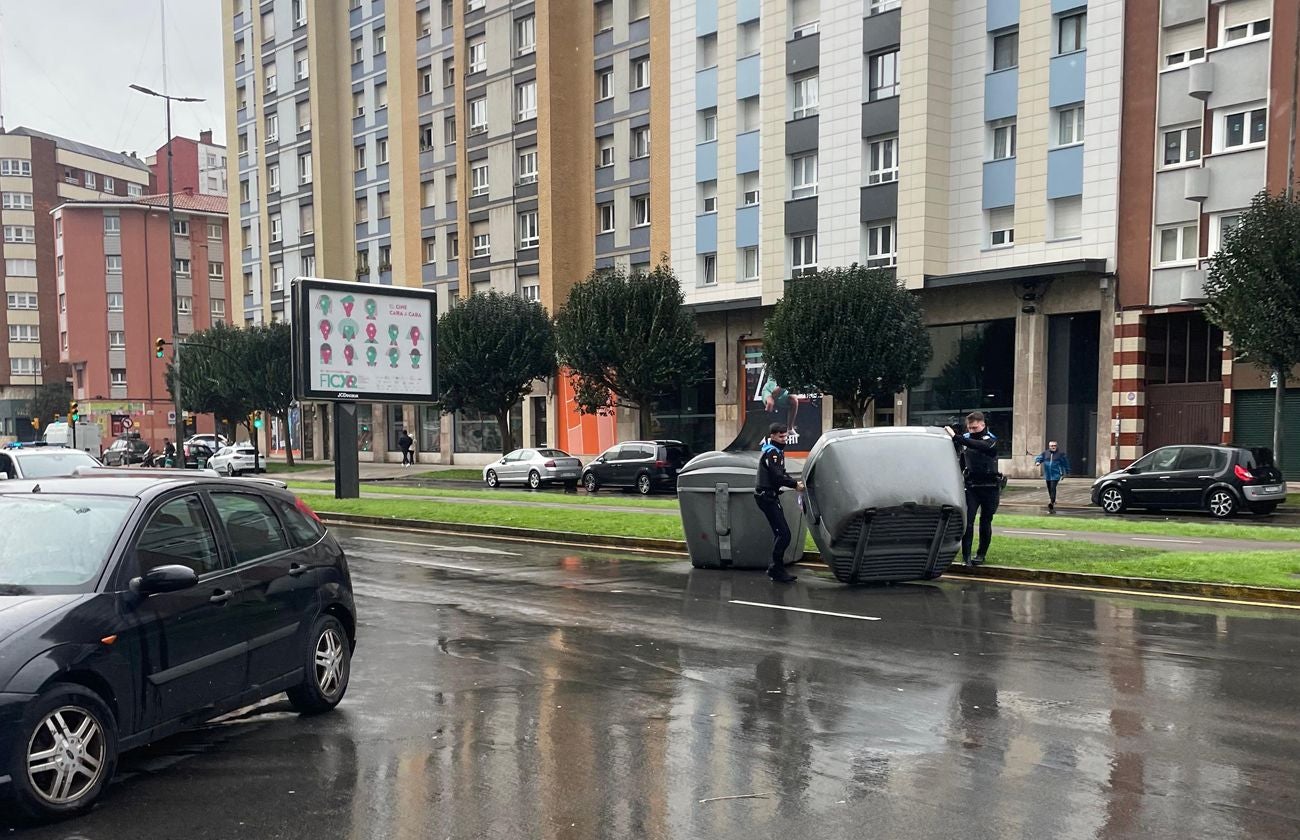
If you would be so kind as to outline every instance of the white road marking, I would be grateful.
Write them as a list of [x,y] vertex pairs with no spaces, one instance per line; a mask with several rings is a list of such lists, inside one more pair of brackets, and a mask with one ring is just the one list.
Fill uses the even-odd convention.
[[1002,533],[1007,534],[1041,535],[1048,536],[1070,536],[1069,532],[1047,531],[1020,530],[1018,529],[1004,529]]
[[817,610],[813,609],[739,600],[730,600],[729,603],[734,604],[779,610],[812,614],[868,621],[878,621],[883,619],[876,617],[841,613]]
[[382,539],[378,538],[352,537],[358,541],[410,546],[442,551],[468,553],[487,554],[505,556],[520,556],[519,554],[502,550],[472,546],[448,546],[419,542]]
[[1175,543],[1199,545],[1204,541],[1196,540],[1187,540],[1168,538],[1142,537],[1131,537],[1132,541],[1160,542],[1165,543]]

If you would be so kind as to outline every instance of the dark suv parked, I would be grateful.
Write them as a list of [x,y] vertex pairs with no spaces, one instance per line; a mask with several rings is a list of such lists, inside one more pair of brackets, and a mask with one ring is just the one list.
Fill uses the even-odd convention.
[[1164,447],[1149,453],[1128,467],[1098,478],[1092,486],[1091,501],[1109,514],[1119,514],[1129,508],[1206,510],[1218,518],[1229,518],[1241,510],[1270,515],[1286,498],[1286,485],[1280,472],[1274,464],[1271,450],[1214,445],[1182,445]]
[[673,440],[623,442],[611,448],[588,464],[581,479],[588,492],[594,492],[603,487],[634,488],[643,495],[649,495],[657,490],[671,492],[676,489],[678,471],[692,456],[690,448],[682,442]]

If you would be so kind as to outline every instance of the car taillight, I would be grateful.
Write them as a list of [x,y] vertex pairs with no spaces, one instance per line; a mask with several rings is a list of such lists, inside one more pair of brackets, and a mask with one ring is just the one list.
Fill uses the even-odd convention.
[[657,468],[667,468],[671,466],[670,462],[663,460],[656,460],[654,466]]
[[557,465],[556,461],[552,460],[549,460],[544,463],[544,467],[550,469],[554,469]]
[[296,509],[303,514],[319,524],[323,524],[317,513],[301,498],[296,498]]
[[1250,470],[1238,464],[1234,466],[1234,474],[1239,480],[1246,481],[1252,480],[1254,477]]

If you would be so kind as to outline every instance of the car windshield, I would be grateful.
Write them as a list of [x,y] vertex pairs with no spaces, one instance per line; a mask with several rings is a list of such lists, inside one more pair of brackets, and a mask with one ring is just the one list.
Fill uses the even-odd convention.
[[570,457],[566,452],[556,449],[543,449],[538,451],[541,457],[548,458],[565,458]]
[[48,452],[30,455],[19,458],[19,464],[24,478],[44,478],[64,476],[71,476],[78,467],[89,466],[98,466],[99,462],[90,454],[77,450],[67,450],[58,452]]
[[97,577],[127,517],[137,502],[132,498],[33,493],[0,495],[0,520],[6,524],[0,531],[0,594],[23,594],[46,591],[87,591]]

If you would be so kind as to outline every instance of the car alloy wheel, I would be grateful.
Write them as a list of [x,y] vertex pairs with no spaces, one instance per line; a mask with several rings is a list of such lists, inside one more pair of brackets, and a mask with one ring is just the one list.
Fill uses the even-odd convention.
[[1124,493],[1121,489],[1112,486],[1103,490],[1100,497],[1101,506],[1107,514],[1118,514],[1123,512],[1126,507],[1126,502]]
[[234,463],[228,463],[226,469],[226,473],[228,477],[234,477],[238,474],[233,464]]
[[651,480],[649,475],[642,473],[637,480],[637,491],[642,495],[650,495],[652,488]]
[[105,733],[100,723],[90,711],[78,706],[66,705],[49,712],[35,728],[27,747],[27,778],[33,792],[49,806],[66,806],[72,804],[96,787],[104,773],[108,750]]
[[349,683],[350,673],[351,645],[347,634],[340,620],[332,614],[324,614],[317,620],[305,650],[305,676],[300,684],[288,690],[288,698],[295,709],[304,714],[319,714],[334,708],[342,699]]
[[488,487],[495,488],[499,485],[499,479],[497,473],[493,470],[487,470],[485,481]]
[[593,473],[587,473],[583,479],[583,483],[584,487],[588,493],[594,493],[598,491],[599,485]]
[[541,478],[539,473],[535,471],[531,471],[528,476],[528,487],[535,490],[541,487]]
[[334,626],[326,628],[317,641],[315,659],[317,684],[322,694],[331,698],[340,691],[343,685],[343,679],[348,662],[344,651],[346,644]]
[[1213,492],[1210,496],[1208,502],[1208,509],[1215,518],[1230,518],[1236,511],[1237,504],[1235,498],[1229,491],[1220,489]]

